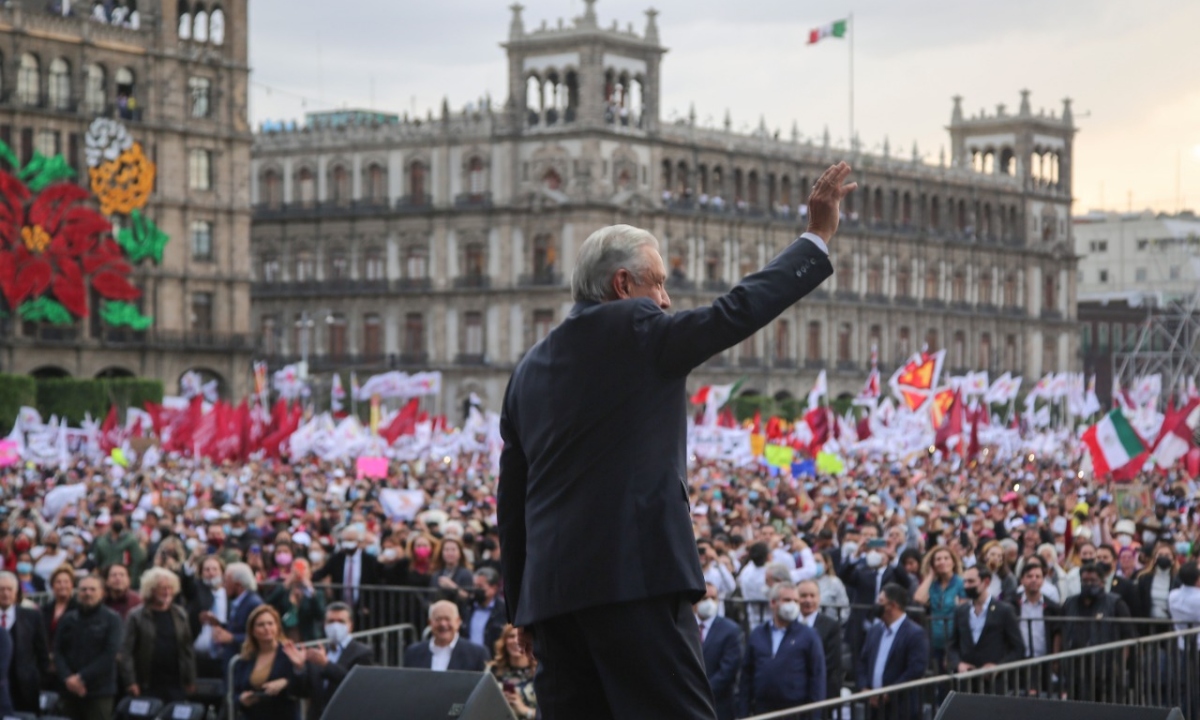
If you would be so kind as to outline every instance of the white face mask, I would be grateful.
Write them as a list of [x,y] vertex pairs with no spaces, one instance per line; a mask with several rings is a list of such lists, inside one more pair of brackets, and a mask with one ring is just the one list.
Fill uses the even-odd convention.
[[1125,534],[1121,534],[1116,536],[1117,542],[1119,546],[1124,547],[1129,547],[1132,543],[1133,539],[1131,535]]
[[842,549],[843,558],[848,558],[853,556],[857,552],[858,548],[858,544],[853,542],[850,542],[843,544]]
[[354,541],[344,541],[340,544],[342,549],[351,552],[357,549],[358,543]]
[[869,551],[866,555],[866,562],[869,567],[873,568],[877,568],[883,563],[883,555],[877,551]]
[[800,616],[800,605],[796,602],[784,602],[778,606],[778,615],[781,620],[789,623],[795,621]]
[[324,627],[325,638],[331,643],[335,645],[341,645],[350,634],[347,626],[342,623],[327,623]]
[[702,620],[708,620],[715,616],[717,611],[717,601],[707,598],[697,603],[696,609],[696,613]]

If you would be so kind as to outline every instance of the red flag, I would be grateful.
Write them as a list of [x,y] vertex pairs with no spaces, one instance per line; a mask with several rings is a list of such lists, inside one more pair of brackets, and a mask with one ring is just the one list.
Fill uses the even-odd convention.
[[943,424],[938,428],[935,438],[935,446],[945,452],[949,452],[947,443],[950,438],[957,436],[961,438],[963,427],[963,410],[960,392],[956,390],[953,395]]
[[[979,423],[977,419],[971,425],[971,430],[969,444],[967,450],[967,460],[974,459],[979,453],[980,447],[979,443],[978,430]],[[985,410],[976,414],[976,418],[980,415],[986,415]]]
[[819,407],[806,412],[804,418],[812,433],[812,439],[809,446],[810,454],[815,457],[825,442],[829,440],[831,430],[827,408]]
[[380,436],[384,438],[389,445],[393,443],[401,436],[414,434],[419,410],[419,399],[413,398],[403,407],[389,425],[385,428],[380,429]]
[[117,410],[115,405],[111,405],[107,415],[101,426],[99,440],[101,448],[104,454],[108,455],[112,449],[119,446],[121,442],[121,434],[117,422]]
[[753,417],[751,433],[757,435],[762,435],[761,409],[756,409]]
[[865,414],[857,421],[857,434],[860,441],[870,438],[872,434],[869,419],[869,414]]
[[783,427],[782,422],[779,417],[774,416],[770,418],[769,417],[766,428],[766,437],[770,440],[776,440],[783,437]]

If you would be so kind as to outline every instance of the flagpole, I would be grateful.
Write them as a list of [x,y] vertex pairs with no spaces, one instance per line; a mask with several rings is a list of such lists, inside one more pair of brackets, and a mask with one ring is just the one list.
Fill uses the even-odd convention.
[[847,34],[849,38],[849,132],[848,145],[852,150],[854,146],[854,40],[853,13],[849,13],[847,17]]

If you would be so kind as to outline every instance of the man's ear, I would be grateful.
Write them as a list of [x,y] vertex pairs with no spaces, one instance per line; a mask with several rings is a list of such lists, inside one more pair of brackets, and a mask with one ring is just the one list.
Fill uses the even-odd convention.
[[618,299],[628,299],[630,296],[630,289],[632,282],[632,277],[627,269],[621,268],[614,273],[612,280],[612,291],[614,296]]

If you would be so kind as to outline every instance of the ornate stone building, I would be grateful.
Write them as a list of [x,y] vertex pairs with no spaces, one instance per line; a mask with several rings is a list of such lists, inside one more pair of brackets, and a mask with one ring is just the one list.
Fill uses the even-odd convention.
[[[30,321],[18,308],[3,307],[0,371],[82,377],[135,375],[163,379],[168,393],[175,393],[180,376],[191,368],[219,381],[223,394],[237,396],[248,390],[255,337],[250,331],[250,151],[253,138],[248,119],[247,0],[120,0],[116,2],[11,0],[0,5],[0,136],[23,165],[37,156],[61,156],[75,171],[78,184],[95,191],[88,172],[96,158],[88,132],[96,118],[110,118],[145,155],[141,169],[157,169],[138,210],[171,239],[161,249],[161,259],[127,257],[133,266],[128,280],[142,292],[135,309],[153,323],[141,329],[110,322],[94,289],[88,301],[88,315],[63,322]],[[129,209],[111,216],[115,231],[131,227]]]
[[599,226],[621,222],[647,227],[660,239],[676,311],[707,303],[765,262],[804,229],[803,204],[812,181],[833,161],[850,160],[861,187],[844,207],[848,216],[832,248],[835,277],[763,331],[699,369],[693,383],[729,382],[744,376],[748,390],[773,394],[806,392],[819,369],[827,368],[835,393],[859,389],[876,346],[885,372],[922,346],[948,349],[948,368],[1010,370],[1029,376],[1075,367],[1074,264],[1070,238],[1072,120],[1067,100],[1060,116],[1034,112],[1024,92],[1019,110],[967,117],[956,97],[950,124],[953,157],[934,166],[912,159],[831,148],[829,142],[782,139],[763,128],[750,134],[698,127],[694,118],[666,123],[659,114],[663,54],[654,10],[642,30],[599,25],[592,0],[585,0],[585,14],[569,23],[529,30],[515,5],[507,43],[509,96],[503,105],[487,102],[423,119],[353,112],[309,115],[305,126],[260,132],[254,146],[253,313],[264,350],[275,366],[305,357],[312,372],[441,369],[445,376],[442,410],[454,412],[471,391],[496,408],[514,363],[570,311],[568,277],[581,242]]

